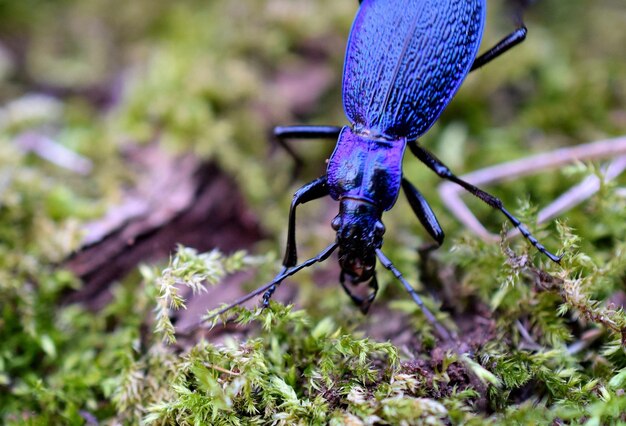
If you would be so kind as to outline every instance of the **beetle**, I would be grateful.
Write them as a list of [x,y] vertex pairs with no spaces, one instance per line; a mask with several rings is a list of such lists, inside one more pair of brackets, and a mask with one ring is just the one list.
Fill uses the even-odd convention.
[[[341,284],[354,303],[365,313],[375,298],[378,288],[375,268],[377,259],[400,280],[431,323],[436,323],[417,294],[381,249],[385,229],[381,215],[393,207],[402,188],[415,215],[439,247],[444,242],[444,233],[432,209],[417,188],[402,176],[402,161],[406,148],[440,177],[459,185],[493,208],[502,212],[530,243],[557,264],[561,258],[548,251],[517,218],[507,211],[499,199],[458,178],[434,155],[420,145],[417,139],[429,130],[455,95],[468,73],[489,62],[525,39],[527,31],[521,20],[515,30],[482,55],[477,56],[485,22],[486,0],[362,0],[353,24],[346,49],[343,77],[343,106],[350,126],[291,126],[275,128],[275,135],[281,140],[297,138],[337,138],[337,144],[328,162],[326,173],[296,190],[290,207],[287,240],[282,270],[273,281],[238,301],[234,305],[264,292],[262,305],[266,306],[280,282],[303,268],[326,259],[338,248]],[[298,265],[295,232],[297,206],[328,195],[339,203],[339,213],[330,223],[337,235],[336,240],[316,256]],[[366,283],[371,291],[364,297],[355,295],[350,287]]]

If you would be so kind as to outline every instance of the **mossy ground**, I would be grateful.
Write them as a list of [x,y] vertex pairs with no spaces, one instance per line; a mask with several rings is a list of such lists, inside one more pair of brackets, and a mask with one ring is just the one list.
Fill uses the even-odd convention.
[[[357,2],[347,0],[183,1],[22,0],[0,2],[0,418],[4,424],[383,424],[617,424],[626,421],[626,354],[623,343],[626,263],[626,201],[618,190],[625,178],[603,185],[599,194],[546,227],[532,228],[546,246],[566,253],[560,266],[548,262],[521,240],[501,245],[484,243],[466,231],[443,208],[435,188],[439,179],[412,157],[405,160],[404,173],[432,203],[448,238],[427,266],[418,270],[416,248],[429,239],[403,200],[384,217],[387,228],[385,252],[419,289],[440,321],[460,336],[455,346],[440,343],[415,306],[384,270],[379,272],[382,290],[370,315],[364,318],[341,292],[332,260],[300,274],[278,291],[297,287],[296,308],[274,303],[267,311],[236,309],[237,326],[177,337],[169,319],[187,304],[185,285],[197,293],[237,271],[246,270],[248,290],[265,282],[278,270],[291,194],[298,185],[321,174],[333,143],[304,142],[295,147],[307,161],[298,181],[291,183],[291,160],[281,150],[270,154],[266,134],[273,125],[296,123],[343,124],[340,84],[344,45]],[[621,0],[537,0],[526,15],[529,40],[502,58],[470,76],[444,116],[422,141],[458,174],[531,154],[626,133],[626,7]],[[244,254],[200,253],[181,247],[169,263],[144,265],[121,282],[111,284],[114,299],[98,312],[60,301],[82,284],[62,266],[65,258],[80,245],[83,224],[101,217],[137,179],[124,154],[125,145],[157,142],[172,154],[190,151],[217,164],[236,181],[269,237]],[[533,223],[534,211],[599,167],[586,163],[490,187],[527,224]],[[328,223],[337,210],[333,203],[315,202],[301,209],[298,232],[301,257],[310,256],[334,238]],[[94,164],[87,176],[60,168],[20,147],[18,141],[27,131],[46,136]],[[500,2],[491,1],[485,45],[491,45],[512,28]],[[470,199],[470,207],[497,232],[504,218]]]

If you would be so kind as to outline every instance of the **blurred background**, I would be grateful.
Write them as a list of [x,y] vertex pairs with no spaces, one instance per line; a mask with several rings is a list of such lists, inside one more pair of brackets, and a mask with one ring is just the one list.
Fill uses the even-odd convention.
[[[340,82],[345,44],[357,1],[253,1],[235,4],[227,1],[182,1],[167,3],[56,0],[41,2],[32,0],[0,2],[0,100],[3,104],[1,126],[6,151],[27,131],[35,132],[88,159],[93,167],[79,179],[31,155],[24,159],[29,167],[44,168],[55,189],[47,197],[57,197],[58,204],[49,200],[57,219],[99,217],[134,177],[121,157],[127,146],[158,142],[161,147],[179,153],[188,151],[213,162],[236,181],[246,200],[267,232],[283,241],[287,209],[293,189],[323,173],[333,142],[296,142],[294,146],[307,163],[295,182],[290,181],[293,162],[268,138],[272,127],[279,124],[347,124],[342,111]],[[626,21],[626,6],[618,0],[560,2],[544,0],[533,2],[524,15],[530,33],[526,42],[486,68],[472,74],[437,125],[423,139],[423,143],[459,174],[488,165],[623,133],[626,126],[625,32],[619,29]],[[521,198],[539,205],[567,186],[560,173],[520,180],[494,190],[513,209]],[[441,207],[434,189],[439,179],[412,158],[405,159],[405,172],[433,204],[449,236],[460,231],[455,221]],[[483,51],[514,28],[513,18],[502,2],[491,0]],[[397,209],[386,217],[389,228],[409,229],[418,241],[426,237],[401,200]],[[301,229],[299,237],[306,248],[315,236],[333,237],[327,221],[316,220]],[[302,209],[302,221],[333,217],[323,201]],[[501,216],[472,203],[483,219],[500,229]],[[23,157],[18,153],[6,154],[12,161]]]
[[[54,354],[72,334],[47,322],[49,307],[79,301],[101,310],[115,296],[118,304],[108,313],[134,309],[119,302],[119,293],[150,311],[130,295],[142,278],[133,270],[137,264],[166,258],[179,242],[204,251],[215,248],[228,252],[242,248],[270,260],[249,288],[276,273],[286,237],[288,207],[295,189],[324,173],[325,162],[335,146],[332,141],[303,141],[291,143],[306,163],[297,178],[292,180],[293,161],[270,137],[273,126],[291,124],[348,125],[342,109],[340,84],[345,44],[357,6],[357,0],[184,0],[173,2],[102,0],[0,0],[0,290],[7,305],[4,338],[30,332],[33,342],[21,363],[0,369],[0,387],[44,354]],[[525,42],[494,62],[470,75],[442,118],[421,141],[458,174],[553,149],[626,134],[626,3],[622,0],[536,0],[523,15],[530,34]],[[532,222],[533,207],[542,206],[593,171],[593,166],[577,165],[489,187],[511,210]],[[581,247],[600,259],[608,258],[625,233],[623,204],[596,197],[561,218],[582,235]],[[387,253],[411,280],[417,280],[416,248],[429,240],[402,196],[393,210],[385,215]],[[474,238],[444,208],[436,189],[440,179],[415,159],[407,155],[403,171],[431,203],[448,237],[437,255],[441,262],[458,264],[463,242]],[[337,298],[337,267],[332,259],[312,277],[310,271],[302,274],[298,303],[324,314],[338,310],[361,322],[345,297]],[[301,258],[312,256],[335,238],[329,223],[338,211],[335,202],[323,199],[299,209],[298,240]],[[515,22],[503,1],[491,0],[482,52],[513,30]],[[467,202],[491,231],[499,232],[505,219],[474,200]],[[125,244],[74,261],[77,249],[98,248],[112,236]],[[547,248],[561,248],[554,223],[537,230]],[[124,254],[129,241],[149,241],[131,255]],[[233,295],[222,292],[211,305],[231,301]],[[190,211],[193,218],[181,225],[176,219]],[[71,273],[57,267],[68,260]],[[386,273],[380,273],[383,286],[390,281]],[[20,352],[7,343],[6,353]],[[329,284],[320,290],[312,282]]]

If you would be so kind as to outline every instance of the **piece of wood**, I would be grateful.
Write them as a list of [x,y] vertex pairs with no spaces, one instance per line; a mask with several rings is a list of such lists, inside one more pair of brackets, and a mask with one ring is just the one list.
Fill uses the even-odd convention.
[[203,252],[216,248],[226,253],[248,247],[261,238],[262,233],[255,217],[247,208],[234,182],[213,163],[203,163],[191,155],[171,157],[154,144],[149,146],[134,148],[129,157],[129,166],[138,168],[140,177],[136,186],[128,190],[121,204],[110,209],[104,217],[87,225],[83,246],[67,260],[65,266],[75,273],[83,282],[82,288],[64,297],[66,303],[81,302],[90,308],[99,309],[110,299],[109,285],[124,277],[140,263],[168,258],[180,243]]
[[[594,161],[611,157],[611,163],[603,169],[603,177],[605,181],[609,181],[620,175],[626,167],[626,137],[622,136],[571,147],[562,148],[549,152],[534,155],[520,159],[477,170],[459,177],[473,185],[482,187],[493,183],[506,181],[556,168],[579,161]],[[453,183],[446,181],[439,185],[439,192],[444,203],[450,212],[471,231],[485,241],[492,242],[497,242],[502,239],[499,234],[488,231],[478,220],[463,201],[461,195],[467,193],[464,189]],[[538,224],[544,223],[556,217],[574,207],[590,197],[600,189],[600,179],[596,176],[590,176],[582,182],[563,194],[549,205],[538,212]],[[513,229],[506,234],[507,239],[519,234],[518,229]]]

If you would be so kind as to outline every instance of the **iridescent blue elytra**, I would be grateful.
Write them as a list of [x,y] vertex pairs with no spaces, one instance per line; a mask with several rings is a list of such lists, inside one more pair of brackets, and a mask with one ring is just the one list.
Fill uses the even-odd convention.
[[[381,250],[385,228],[382,222],[382,214],[393,207],[402,188],[414,213],[439,247],[443,243],[444,234],[431,208],[420,192],[402,176],[402,161],[406,146],[419,159],[441,177],[455,182],[506,216],[537,249],[556,262],[561,259],[545,249],[516,218],[506,210],[499,199],[458,178],[432,154],[423,148],[417,141],[436,121],[455,94],[468,73],[492,60],[524,40],[527,31],[520,20],[518,28],[481,56],[476,57],[481,40],[485,18],[485,0],[363,0],[353,23],[346,50],[343,80],[343,104],[350,126],[298,126],[276,127],[275,133],[279,140],[294,138],[337,138],[337,144],[328,164],[326,174],[305,185],[295,193],[290,209],[287,245],[282,270],[273,281],[242,299],[238,303],[262,292],[265,306],[281,281],[303,268],[326,259],[338,248],[338,258],[341,269],[340,282],[353,301],[366,313],[378,289],[375,273],[376,258],[401,281],[432,323],[436,322],[411,286]],[[330,224],[337,233],[337,240],[313,258],[298,264],[295,235],[296,206],[328,195],[339,202],[339,213]],[[367,282],[372,291],[364,297],[354,294],[348,284],[356,285]]]
[[481,40],[485,18],[485,1],[475,0],[376,0],[363,2],[352,27],[346,51],[343,81],[343,100],[345,112],[356,133],[389,139],[416,139],[425,133],[434,123],[455,94],[471,68]]
[[471,0],[367,0],[362,3],[351,30],[346,53],[343,81],[343,100],[345,112],[352,126],[343,128],[328,166],[327,175],[331,198],[338,200],[348,197],[359,198],[373,203],[381,210],[389,210],[394,204],[400,189],[402,171],[401,164],[407,140],[413,140],[425,133],[434,123],[457,91],[472,65],[480,43],[485,17],[485,1]]

